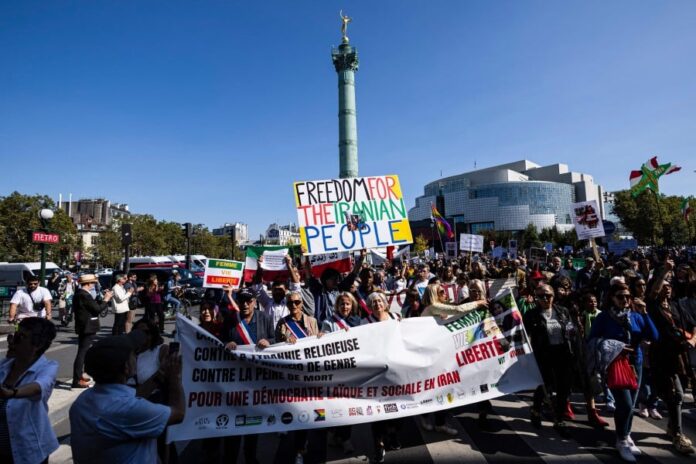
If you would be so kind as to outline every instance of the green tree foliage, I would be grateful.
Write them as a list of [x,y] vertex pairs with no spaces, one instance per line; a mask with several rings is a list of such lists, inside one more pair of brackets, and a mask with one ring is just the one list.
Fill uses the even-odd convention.
[[428,249],[428,241],[426,237],[422,234],[420,234],[414,238],[414,253],[418,254],[423,252]]
[[121,260],[124,256],[123,248],[121,244],[121,237],[120,226],[118,227],[111,227],[99,233],[96,244],[90,251],[92,255],[98,257],[98,261],[102,266],[107,267],[115,268],[119,265]]
[[645,191],[635,198],[626,190],[616,193],[612,211],[619,219],[622,225],[631,232],[641,245],[664,245],[669,246],[693,243],[694,231],[696,224],[694,214],[687,225],[681,214],[681,204],[684,197],[672,196],[663,196],[658,194],[658,198],[650,191]]
[[71,258],[73,252],[78,250],[81,242],[76,229],[71,220],[64,211],[56,209],[55,203],[48,196],[35,195],[31,196],[14,192],[7,196],[0,198],[0,260],[14,262],[38,261],[40,259],[39,252],[39,246],[31,242],[29,232],[33,230],[38,230],[42,228],[39,211],[45,207],[54,210],[54,217],[50,220],[48,227],[51,232],[58,233],[61,237],[60,244],[47,245],[47,261],[53,261],[60,264]]
[[523,250],[532,247],[541,247],[542,243],[540,239],[539,234],[534,224],[530,223],[522,233],[520,239],[521,244],[518,248]]

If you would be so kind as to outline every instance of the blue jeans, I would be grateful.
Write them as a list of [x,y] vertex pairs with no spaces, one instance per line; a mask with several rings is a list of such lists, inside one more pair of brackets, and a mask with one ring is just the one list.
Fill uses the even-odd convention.
[[177,299],[171,294],[167,294],[165,297],[165,302],[170,303],[175,310],[178,311],[181,306],[181,302]]
[[651,376],[650,369],[646,367],[643,371],[639,393],[639,397],[638,401],[645,407],[649,409],[656,409],[657,407],[659,398],[658,398],[656,390],[653,385],[653,382]]
[[614,416],[616,427],[616,435],[618,440],[624,440],[630,434],[632,426],[633,412],[641,385],[642,375],[642,365],[635,365],[638,386],[638,390],[618,389],[610,389],[615,401],[616,410]]

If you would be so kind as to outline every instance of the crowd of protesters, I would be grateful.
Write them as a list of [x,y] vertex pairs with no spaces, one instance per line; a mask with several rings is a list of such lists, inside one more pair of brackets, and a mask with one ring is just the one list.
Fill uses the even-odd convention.
[[[682,250],[633,251],[622,257],[575,257],[558,253],[544,261],[529,262],[521,256],[508,259],[478,255],[452,260],[388,259],[380,264],[368,264],[364,250],[347,274],[328,268],[317,278],[307,262],[286,257],[288,279],[265,283],[261,264],[252,282],[240,289],[211,292],[200,305],[200,326],[233,350],[242,344],[264,349],[276,343],[296,343],[298,339],[385,321],[416,317],[448,318],[487,308],[496,317],[496,306],[488,293],[491,279],[513,279],[517,304],[544,383],[535,390],[529,412],[532,425],[540,429],[548,417],[561,438],[571,437],[575,412],[570,401],[572,392],[583,395],[589,423],[598,428],[610,426],[600,413],[599,402],[614,419],[617,453],[626,462],[634,462],[641,451],[631,437],[633,415],[661,420],[661,410],[668,415],[667,435],[677,453],[693,454],[692,443],[682,430],[682,407],[685,391],[696,387],[692,366],[696,342],[696,263]],[[79,338],[78,356],[75,361],[73,387],[86,388],[93,379],[96,385],[83,393],[70,409],[74,462],[176,462],[176,452],[161,440],[167,426],[184,420],[180,357],[160,337],[164,328],[162,287],[155,278],[139,289],[129,275],[117,275],[115,288],[98,304],[90,292],[97,277],[83,274],[70,292]],[[45,407],[56,368],[42,356],[56,334],[46,328],[45,310],[22,320],[5,363],[0,365],[3,382],[0,398],[0,450],[16,462],[42,462],[57,446],[51,431],[20,439],[35,441],[30,458],[13,441],[18,440],[13,417],[21,411],[34,415],[35,429],[46,428]],[[206,462],[236,461],[241,446],[247,463],[257,462],[258,435],[203,440]],[[372,462],[384,462],[386,451],[400,448],[401,419],[371,423],[373,440]],[[94,343],[99,313],[109,303],[117,310],[113,336]],[[418,419],[422,429],[455,436],[458,430],[447,424],[447,412]],[[349,425],[329,430],[329,443],[349,454],[355,450]],[[308,432],[298,430],[292,434],[295,463],[302,463],[307,449]],[[479,427],[486,428],[491,402],[478,403]],[[402,294],[400,311],[391,311],[388,296]],[[133,324],[134,307],[145,304],[145,318]],[[508,319],[496,319],[504,334],[514,322]]]

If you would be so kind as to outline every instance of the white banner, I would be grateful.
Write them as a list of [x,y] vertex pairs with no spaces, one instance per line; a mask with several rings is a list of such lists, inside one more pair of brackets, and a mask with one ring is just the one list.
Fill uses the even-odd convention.
[[184,422],[168,427],[168,441],[339,426],[417,415],[460,406],[536,387],[542,382],[512,294],[507,293],[490,307],[495,318],[486,310],[444,320],[432,317],[392,320],[329,333],[318,339],[314,337],[301,339],[295,344],[278,344],[261,351],[249,345],[232,352],[225,350],[223,344],[185,318],[176,319],[183,360],[183,380],[187,408]]
[[483,251],[484,236],[479,235],[465,234],[460,234],[460,250],[465,251],[482,253]]
[[261,265],[263,270],[276,271],[282,271],[287,270],[287,265],[285,259],[289,252],[289,248],[282,248],[284,249],[272,250],[267,250],[263,251],[263,261]]

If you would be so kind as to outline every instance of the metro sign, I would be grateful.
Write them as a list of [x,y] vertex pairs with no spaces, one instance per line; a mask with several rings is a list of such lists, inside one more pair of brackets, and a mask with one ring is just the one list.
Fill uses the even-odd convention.
[[48,233],[33,231],[32,234],[32,242],[36,243],[40,243],[53,244],[59,243],[60,239],[59,234]]

